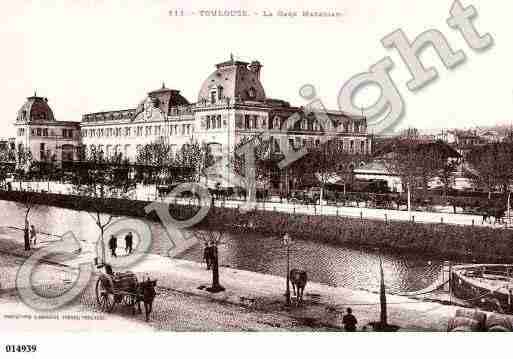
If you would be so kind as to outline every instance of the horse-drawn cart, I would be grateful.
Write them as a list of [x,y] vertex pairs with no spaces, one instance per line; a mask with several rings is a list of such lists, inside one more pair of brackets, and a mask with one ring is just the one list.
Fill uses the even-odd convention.
[[107,312],[112,312],[116,304],[122,303],[126,305],[134,307],[142,298],[139,289],[139,283],[134,273],[130,272],[123,272],[125,273],[107,274],[100,274],[100,275],[96,283],[96,296],[97,302],[101,309]]
[[132,272],[123,272],[113,273],[110,265],[105,265],[106,270],[106,274],[100,272],[95,288],[97,302],[100,308],[106,312],[112,312],[117,304],[123,304],[132,308],[134,315],[136,306],[140,310],[140,302],[144,302],[145,312],[147,321],[152,309],[152,304],[156,294],[155,290],[156,280],[152,281],[148,279],[142,282],[139,282],[136,275]]

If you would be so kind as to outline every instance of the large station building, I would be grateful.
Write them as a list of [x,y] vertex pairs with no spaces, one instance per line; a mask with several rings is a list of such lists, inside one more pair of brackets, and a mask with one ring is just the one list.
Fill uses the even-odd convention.
[[[46,99],[35,96],[29,98],[19,111],[16,123],[18,130],[16,143],[30,148],[36,160],[44,159],[46,154],[55,152],[59,160],[76,159],[82,145],[86,151],[97,148],[109,156],[120,154],[131,161],[135,161],[139,149],[145,144],[164,141],[177,150],[184,144],[194,141],[207,144],[215,155],[231,154],[237,144],[256,135],[265,135],[272,140],[274,152],[285,152],[284,145],[294,149],[319,145],[326,131],[316,117],[306,113],[303,108],[291,106],[287,101],[267,98],[261,79],[262,64],[257,61],[248,62],[236,61],[232,57],[227,61],[218,63],[202,84],[196,101],[190,101],[180,94],[180,90],[168,88],[163,83],[161,88],[151,91],[135,108],[84,114],[81,123],[56,121]],[[335,136],[341,140],[349,153],[370,153],[372,145],[365,118],[338,111],[327,111]],[[292,127],[286,125],[286,120],[295,113],[298,119]]]

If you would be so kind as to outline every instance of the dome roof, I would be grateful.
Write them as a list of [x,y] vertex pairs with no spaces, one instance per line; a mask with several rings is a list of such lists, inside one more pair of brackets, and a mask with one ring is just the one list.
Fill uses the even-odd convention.
[[31,97],[28,97],[26,102],[22,106],[18,112],[16,122],[42,122],[55,121],[54,115],[52,110],[48,104],[48,99],[40,97],[35,95]]
[[147,97],[142,100],[137,107],[135,117],[144,110],[145,104],[150,100],[153,106],[153,107],[160,108],[164,114],[169,115],[172,108],[190,105],[187,99],[181,95],[179,90],[172,89],[166,88],[164,82],[161,88],[153,91],[149,92]]
[[265,101],[265,92],[260,80],[260,70],[262,66],[257,60],[250,63],[240,61],[230,60],[216,65],[216,69],[204,82],[198,96],[198,102],[210,101],[212,92],[215,91],[217,96],[221,93],[221,97],[230,99],[230,101],[238,100],[245,101]]

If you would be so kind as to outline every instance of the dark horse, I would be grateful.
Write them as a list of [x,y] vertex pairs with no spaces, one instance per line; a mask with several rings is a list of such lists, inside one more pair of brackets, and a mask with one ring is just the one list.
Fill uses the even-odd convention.
[[[147,279],[139,284],[139,294],[144,304],[146,321],[149,321],[149,316],[152,311],[152,307],[154,299],[156,295],[155,288],[158,280],[151,280]],[[139,299],[138,306],[139,312],[141,312],[140,301]]]
[[[304,289],[307,283],[307,272],[302,270],[294,269],[293,268],[290,272],[290,281],[292,285],[293,289],[294,295],[297,299],[297,303],[298,303],[302,302]],[[296,288],[297,286],[297,290],[296,292]]]

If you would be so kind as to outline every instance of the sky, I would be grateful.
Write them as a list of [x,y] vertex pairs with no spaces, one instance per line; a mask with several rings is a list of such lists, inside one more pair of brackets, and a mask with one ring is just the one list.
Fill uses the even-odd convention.
[[[394,62],[391,76],[406,105],[405,114],[398,128],[415,127],[422,129],[484,126],[498,124],[511,124],[513,108],[513,91],[507,66],[513,63],[513,50],[510,37],[513,2],[461,0],[463,6],[473,5],[479,14],[473,23],[481,34],[490,33],[495,45],[483,52],[478,53],[469,48],[461,35],[446,24],[453,1],[371,0],[318,0],[314,2],[263,0],[257,2],[224,0],[195,1],[45,0],[5,0],[0,3],[0,44],[1,48],[0,85],[1,136],[13,136],[16,114],[26,98],[36,91],[39,96],[47,97],[57,120],[79,121],[84,113],[133,108],[151,91],[165,83],[167,87],[177,89],[191,102],[195,102],[203,81],[215,68],[215,64],[229,59],[231,52],[236,59],[245,61],[258,60],[263,64],[261,78],[267,97],[284,99],[297,106],[307,102],[298,95],[302,85],[312,84],[326,108],[338,109],[337,95],[346,81],[388,55]],[[464,64],[450,70],[445,68],[432,49],[425,50],[421,56],[426,66],[435,66],[439,74],[438,79],[413,94],[405,85],[411,76],[396,50],[382,47],[381,39],[400,27],[411,41],[425,30],[436,29],[443,33],[454,50],[462,50],[468,58]],[[261,15],[264,10],[276,14],[279,10],[300,12],[307,10],[338,11],[343,15],[335,18],[265,17]],[[246,9],[252,17],[224,17],[198,16],[198,10]],[[361,91],[355,99],[360,106],[370,106],[377,98],[380,92],[370,87]],[[186,16],[169,16],[169,10],[184,10]]]

